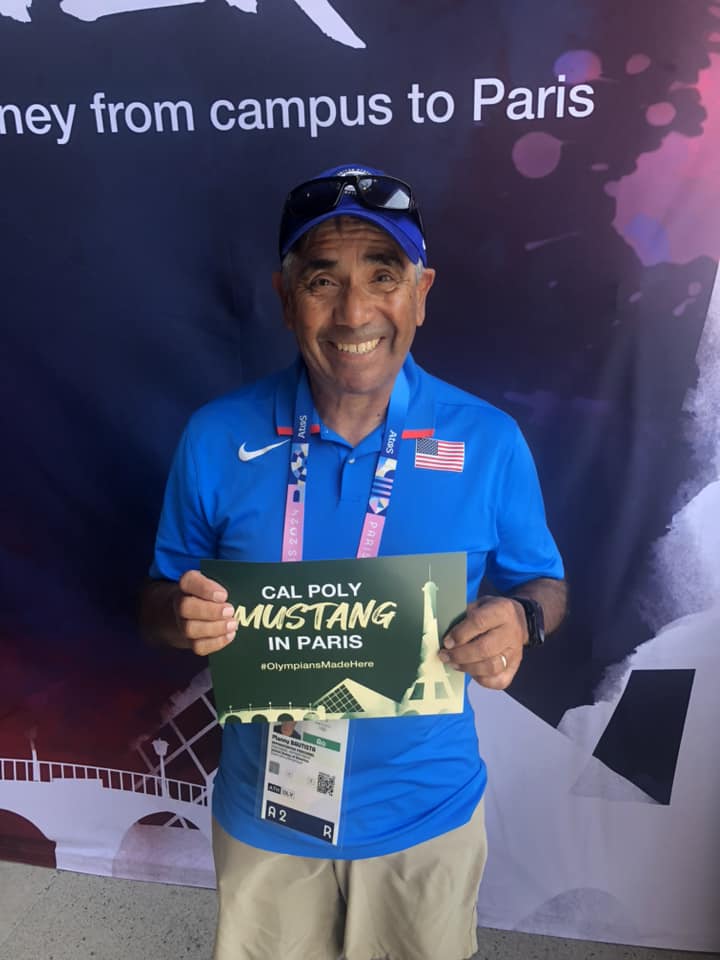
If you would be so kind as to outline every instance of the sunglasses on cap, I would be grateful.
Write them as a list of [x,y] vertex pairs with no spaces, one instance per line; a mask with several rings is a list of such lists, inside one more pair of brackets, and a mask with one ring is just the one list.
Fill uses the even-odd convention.
[[414,220],[423,235],[424,230],[419,211],[410,185],[398,179],[389,176],[370,174],[350,174],[319,178],[302,183],[291,191],[285,201],[282,218],[280,244],[282,249],[286,237],[298,223],[312,220],[338,207],[344,197],[371,210],[408,215]]

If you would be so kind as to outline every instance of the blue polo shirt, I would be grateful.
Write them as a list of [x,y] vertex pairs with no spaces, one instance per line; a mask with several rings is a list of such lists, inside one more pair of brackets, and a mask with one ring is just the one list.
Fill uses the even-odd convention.
[[[409,355],[403,368],[410,387],[410,406],[400,446],[398,468],[380,550],[381,555],[465,551],[468,558],[467,600],[475,599],[484,573],[502,593],[536,577],[563,578],[562,562],[547,526],[537,475],[529,450],[514,420],[494,407],[424,372]],[[213,813],[227,833],[258,848],[295,855],[355,859],[393,853],[463,825],[469,820],[486,787],[486,768],[478,753],[473,713],[467,700],[463,714],[352,720],[340,839],[337,847],[258,818],[256,814],[262,755],[261,725],[228,724],[224,729],[221,758],[213,793]],[[175,580],[208,557],[257,562],[280,560],[294,406],[299,364],[203,406],[191,419],[182,438],[170,472],[150,576]],[[382,436],[382,426],[353,447],[321,423],[313,427],[306,494],[304,560],[348,558],[356,554]],[[428,456],[415,457],[427,438],[465,444],[462,471],[439,469]],[[248,451],[268,450],[250,461],[241,461],[237,453],[243,443]]]

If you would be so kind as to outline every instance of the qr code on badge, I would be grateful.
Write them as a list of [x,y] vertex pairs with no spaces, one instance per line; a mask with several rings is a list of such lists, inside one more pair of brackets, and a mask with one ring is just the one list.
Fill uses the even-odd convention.
[[269,773],[277,775],[280,771],[280,766],[279,762],[275,761],[269,761],[268,765],[268,769]]
[[317,779],[317,793],[324,794],[330,796],[334,796],[335,776],[319,772]]

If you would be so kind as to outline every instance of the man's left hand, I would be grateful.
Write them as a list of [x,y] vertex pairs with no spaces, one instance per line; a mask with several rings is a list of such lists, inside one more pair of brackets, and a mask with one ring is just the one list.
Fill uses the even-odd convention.
[[439,656],[442,661],[468,674],[480,684],[491,689],[502,690],[508,687],[520,666],[527,637],[527,624],[522,606],[508,597],[486,596],[468,605],[465,618],[449,631],[444,638]]

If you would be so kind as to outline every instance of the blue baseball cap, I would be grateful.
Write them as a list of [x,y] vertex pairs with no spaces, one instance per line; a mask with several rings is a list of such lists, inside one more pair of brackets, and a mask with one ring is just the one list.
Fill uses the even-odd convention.
[[279,237],[279,250],[281,260],[307,232],[325,221],[337,216],[350,216],[368,221],[388,233],[398,244],[413,264],[420,261],[427,266],[426,246],[422,221],[411,187],[405,182],[392,177],[375,168],[356,164],[345,164],[325,171],[294,188],[286,198],[281,221]]

